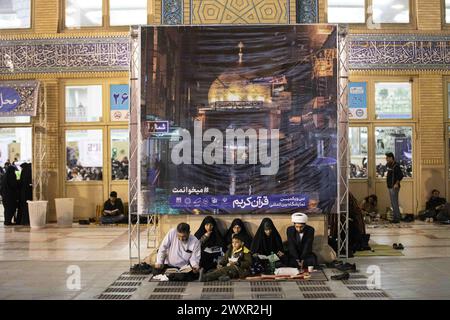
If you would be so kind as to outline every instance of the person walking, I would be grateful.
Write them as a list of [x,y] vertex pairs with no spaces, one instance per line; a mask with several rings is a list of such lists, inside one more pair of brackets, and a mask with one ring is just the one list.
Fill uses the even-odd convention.
[[391,202],[391,204],[393,211],[393,218],[392,223],[399,223],[401,218],[399,206],[399,200],[400,182],[403,178],[403,174],[399,164],[395,160],[394,154],[391,152],[386,153],[387,171],[387,178],[386,180]]

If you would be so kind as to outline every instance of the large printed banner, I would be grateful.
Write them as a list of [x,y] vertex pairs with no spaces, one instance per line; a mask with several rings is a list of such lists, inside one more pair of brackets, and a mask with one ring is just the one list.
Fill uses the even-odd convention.
[[225,214],[229,213],[252,214],[292,213],[298,210],[317,213],[333,212],[337,194],[337,34],[335,25],[271,25],[267,26],[185,26],[143,27],[141,31],[141,155],[141,202],[144,212],[164,214]]
[[39,81],[0,81],[0,117],[29,116],[35,116],[37,110]]

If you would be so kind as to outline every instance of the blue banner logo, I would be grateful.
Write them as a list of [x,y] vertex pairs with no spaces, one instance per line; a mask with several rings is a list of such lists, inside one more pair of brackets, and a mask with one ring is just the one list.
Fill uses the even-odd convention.
[[257,209],[304,209],[308,207],[308,196],[297,194],[291,195],[174,195],[170,196],[169,201],[170,207],[176,209],[198,209],[207,210],[222,209],[228,211],[235,211],[240,212],[245,211],[249,211]]
[[10,112],[19,106],[21,99],[19,95],[15,89],[8,87],[0,87],[0,112]]

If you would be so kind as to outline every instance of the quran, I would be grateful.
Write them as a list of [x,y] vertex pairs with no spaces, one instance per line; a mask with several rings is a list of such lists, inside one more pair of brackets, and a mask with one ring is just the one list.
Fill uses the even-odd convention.
[[113,210],[104,210],[104,213],[107,215],[112,215],[116,214],[119,210],[117,209]]

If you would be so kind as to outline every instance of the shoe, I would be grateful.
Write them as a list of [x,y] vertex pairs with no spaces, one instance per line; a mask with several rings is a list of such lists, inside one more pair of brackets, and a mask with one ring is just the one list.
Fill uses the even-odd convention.
[[349,271],[351,272],[355,272],[356,270],[356,264],[345,263],[345,264],[335,267],[340,271],[345,272]]
[[348,280],[350,278],[350,274],[347,272],[345,272],[339,275],[337,275],[331,276],[331,280]]
[[218,281],[227,282],[225,281],[229,281],[232,279],[228,276],[224,275],[225,276],[220,276],[218,279]]
[[396,224],[400,223],[400,221],[398,220],[392,220],[391,223]]
[[404,248],[404,247],[400,242],[397,247],[398,248],[394,248],[398,250],[403,250]]
[[429,218],[425,218],[425,222],[428,223],[429,222]]
[[339,260],[335,260],[329,263],[326,263],[326,266],[330,268],[336,268],[338,266],[343,264],[343,262]]
[[430,223],[433,223],[434,221],[433,217],[432,219],[431,217],[429,220]]
[[4,226],[15,226],[16,224],[17,223],[9,222],[4,222]]
[[394,243],[392,247],[394,248],[392,249],[398,249],[398,247],[397,243]]

